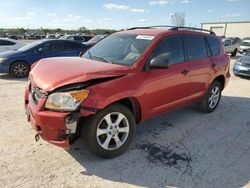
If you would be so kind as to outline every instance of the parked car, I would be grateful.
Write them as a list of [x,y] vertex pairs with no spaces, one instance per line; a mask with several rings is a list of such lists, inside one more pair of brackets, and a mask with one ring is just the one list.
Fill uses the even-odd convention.
[[57,38],[55,34],[47,34],[46,37],[46,39],[56,39]]
[[29,40],[38,40],[46,38],[44,37],[46,36],[42,34],[32,33],[25,33],[24,35],[24,39]]
[[236,37],[231,37],[224,39],[223,43],[225,52],[228,53],[232,54],[230,55],[232,56],[236,56],[237,53],[239,49],[241,43],[241,39]]
[[9,39],[18,40],[19,39],[18,36],[14,35],[9,35],[8,37]]
[[247,54],[243,56],[236,60],[236,61],[233,67],[233,72],[235,76],[245,76],[250,77],[250,52],[247,53]]
[[250,37],[246,37],[242,39],[243,41],[246,40],[250,40]]
[[27,45],[15,51],[11,51],[3,53],[0,53],[0,72],[3,73],[8,73],[14,77],[18,78],[27,77],[32,64],[39,60],[43,58],[53,57],[72,56],[78,56],[80,52],[87,48],[88,47],[84,45],[73,41],[63,40],[50,40],[42,39],[44,40],[37,41]]
[[90,41],[84,42],[82,43],[85,44],[85,45],[90,47],[94,45],[106,37],[108,36],[106,35],[96,35],[96,36],[89,40]]
[[0,53],[3,52],[8,51],[15,50],[22,47],[26,45],[25,43],[15,40],[6,38],[0,38]]
[[86,35],[82,36],[84,35],[65,35],[63,36],[59,39],[70,40],[78,42],[85,42],[89,41],[92,37],[93,36]]
[[240,46],[239,51],[239,52],[244,53],[249,52],[250,50],[250,40],[243,40]]
[[200,32],[200,29],[177,27],[166,29],[144,27],[139,29],[133,28],[110,35],[89,49],[82,57],[54,58],[40,60],[31,71],[25,93],[25,106],[28,120],[37,133],[36,140],[41,136],[44,140],[61,147],[68,149],[75,139],[83,135],[88,147],[94,153],[102,157],[114,157],[124,152],[129,146],[135,132],[136,124],[160,114],[193,103],[199,103],[203,112],[213,112],[219,104],[221,93],[227,84],[230,76],[229,69],[230,58],[224,53],[222,42],[212,31],[207,31],[211,34]]

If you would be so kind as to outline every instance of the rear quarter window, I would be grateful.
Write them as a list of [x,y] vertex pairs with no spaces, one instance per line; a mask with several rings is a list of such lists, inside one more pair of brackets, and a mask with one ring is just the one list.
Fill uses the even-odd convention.
[[215,56],[219,54],[220,52],[220,42],[218,38],[212,37],[207,37],[208,44],[211,51],[212,56]]
[[207,57],[207,49],[205,41],[204,36],[200,35],[185,35],[185,40],[187,51],[187,58],[189,61],[199,59],[206,57]]

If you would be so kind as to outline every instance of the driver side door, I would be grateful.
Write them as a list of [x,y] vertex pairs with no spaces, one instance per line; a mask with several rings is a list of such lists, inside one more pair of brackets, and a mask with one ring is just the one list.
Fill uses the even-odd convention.
[[144,96],[141,102],[144,106],[145,111],[143,115],[147,117],[155,116],[164,111],[173,109],[179,107],[187,102],[188,89],[189,81],[188,73],[189,69],[189,65],[185,61],[184,51],[183,38],[181,35],[172,35],[162,40],[155,49],[152,54],[149,62],[153,60],[157,62],[157,58],[165,54],[168,54],[168,58],[166,61],[169,67],[163,68],[151,68],[151,70],[143,73],[144,87]]

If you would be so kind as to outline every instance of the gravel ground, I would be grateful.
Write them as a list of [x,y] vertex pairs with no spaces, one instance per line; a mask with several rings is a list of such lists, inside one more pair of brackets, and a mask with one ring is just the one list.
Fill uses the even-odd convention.
[[34,137],[35,133],[27,122],[23,107],[23,97],[26,80],[15,80],[6,75],[0,75],[0,103],[2,107],[0,111],[0,187],[68,187],[155,187],[223,187],[227,188],[236,187],[250,187],[250,80],[232,76],[229,85],[223,92],[223,96],[220,104],[215,112],[208,114],[204,114],[198,110],[197,105],[193,105],[177,111],[169,113],[148,121],[138,126],[133,143],[127,152],[117,158],[106,160],[98,158],[86,150],[82,140],[78,140],[69,152],[47,143],[42,140],[35,142]]

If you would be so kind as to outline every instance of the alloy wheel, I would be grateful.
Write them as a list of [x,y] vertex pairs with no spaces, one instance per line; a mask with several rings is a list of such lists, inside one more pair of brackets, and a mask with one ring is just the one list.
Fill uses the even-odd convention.
[[211,109],[215,108],[219,101],[220,97],[220,88],[217,86],[216,86],[211,90],[211,94],[209,98],[208,99],[208,104]]
[[13,70],[14,74],[18,77],[23,77],[27,75],[28,73],[28,69],[27,65],[23,64],[16,64],[15,66],[14,64]]
[[96,137],[99,144],[103,149],[108,150],[115,150],[121,147],[126,141],[128,137],[129,133],[129,124],[128,120],[122,113],[118,112],[112,112],[103,117],[98,125],[96,133]]

